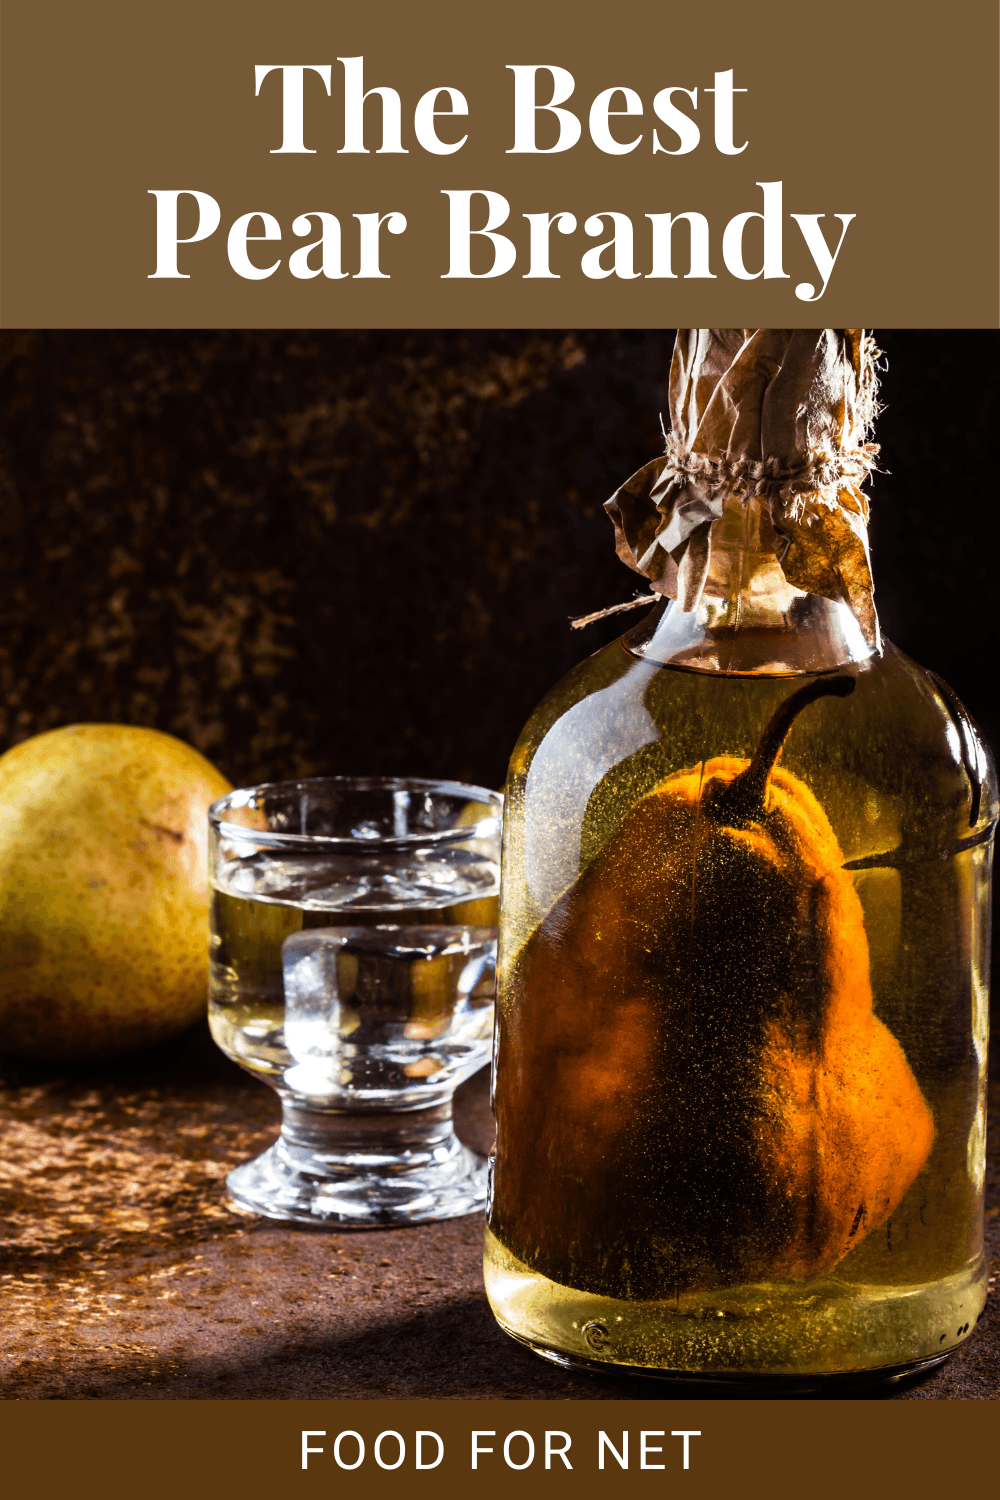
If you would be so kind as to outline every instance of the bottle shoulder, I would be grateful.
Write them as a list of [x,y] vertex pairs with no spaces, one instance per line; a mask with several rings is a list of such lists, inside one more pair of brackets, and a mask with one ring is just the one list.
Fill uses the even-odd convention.
[[919,789],[930,807],[947,808],[955,813],[959,826],[974,828],[996,822],[998,811],[998,786],[995,762],[984,737],[955,692],[938,674],[916,662],[888,641],[881,654],[856,668],[858,727],[862,732],[864,758],[884,760],[887,785]]
[[[568,716],[572,714],[572,726],[568,737],[566,724],[557,733],[560,741],[570,739],[583,744],[596,734],[595,720],[600,716],[591,700],[602,700],[608,694],[623,706],[640,701],[648,681],[658,669],[654,664],[636,661],[624,648],[621,640],[616,640],[571,668],[542,698],[526,723],[512,751],[508,779],[525,774],[538,748]],[[585,705],[574,715],[577,705]]]
[[[720,754],[750,759],[772,713],[811,674],[735,676],[664,666],[633,656],[619,640],[578,665],[543,699],[517,743],[508,784],[509,811],[536,812],[591,824],[599,842],[637,800],[662,780]],[[797,719],[781,751],[781,765],[802,779],[826,807],[847,861],[866,861],[902,848],[940,851],[989,830],[997,817],[997,779],[992,757],[976,726],[948,685],[886,641],[881,653],[838,669],[855,679],[850,698],[819,700]]]

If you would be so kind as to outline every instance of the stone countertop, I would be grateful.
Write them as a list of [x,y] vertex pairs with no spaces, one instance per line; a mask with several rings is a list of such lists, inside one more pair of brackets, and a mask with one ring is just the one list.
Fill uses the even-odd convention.
[[[117,1064],[71,1070],[7,1062],[2,1071],[3,1152],[0,1161],[0,1287],[4,1312],[0,1343],[1,1397],[8,1400],[143,1399],[485,1398],[598,1400],[708,1394],[653,1381],[574,1374],[547,1364],[499,1332],[486,1301],[481,1278],[481,1221],[478,1216],[404,1230],[324,1233],[239,1215],[226,1204],[226,1172],[274,1140],[279,1116],[277,1097],[226,1061],[201,1027],[165,1048]],[[977,1331],[942,1367],[900,1389],[843,1392],[855,1399],[994,1399],[1000,1392],[1000,1313],[994,1289]],[[469,1143],[486,1150],[492,1132],[484,1074],[462,1088],[455,1110],[460,1132]],[[999,1184],[996,1118],[1000,1081],[994,1081],[987,1227],[993,1277],[1000,1263]]]

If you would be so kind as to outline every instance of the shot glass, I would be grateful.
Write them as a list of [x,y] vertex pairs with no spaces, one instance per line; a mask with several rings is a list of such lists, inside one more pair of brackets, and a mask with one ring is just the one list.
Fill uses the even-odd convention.
[[333,778],[275,783],[237,790],[216,801],[209,811],[212,894],[209,1017],[214,1039],[227,1056],[278,1091],[284,1112],[280,1137],[268,1151],[229,1174],[227,1188],[235,1204],[269,1217],[334,1227],[374,1227],[448,1218],[483,1209],[486,1195],[486,1161],[461,1143],[453,1130],[452,1103],[455,1087],[491,1059],[502,797],[493,791],[454,782],[401,778]]

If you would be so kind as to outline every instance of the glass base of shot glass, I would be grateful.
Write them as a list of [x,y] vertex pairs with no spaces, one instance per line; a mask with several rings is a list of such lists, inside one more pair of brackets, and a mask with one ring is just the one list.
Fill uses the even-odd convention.
[[380,1113],[344,1113],[307,1107],[284,1099],[281,1137],[267,1152],[231,1172],[226,1180],[230,1196],[237,1207],[269,1217],[319,1227],[362,1229],[414,1224],[482,1212],[486,1203],[487,1160],[463,1145],[454,1133],[451,1101],[428,1109]]

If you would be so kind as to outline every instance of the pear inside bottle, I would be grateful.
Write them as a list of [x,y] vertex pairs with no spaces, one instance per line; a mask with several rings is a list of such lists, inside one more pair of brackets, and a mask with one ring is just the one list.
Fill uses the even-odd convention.
[[986,889],[997,792],[987,753],[951,692],[890,645],[875,654],[846,606],[789,587],[777,561],[774,532],[758,504],[731,503],[713,530],[710,579],[696,611],[660,604],[636,630],[580,665],[545,699],[516,747],[507,784],[495,1091],[498,1138],[486,1254],[487,1293],[502,1327],[552,1359],[719,1379],[756,1374],[794,1378],[918,1367],[955,1347],[971,1330],[985,1303],[982,1215],[987,984]]

